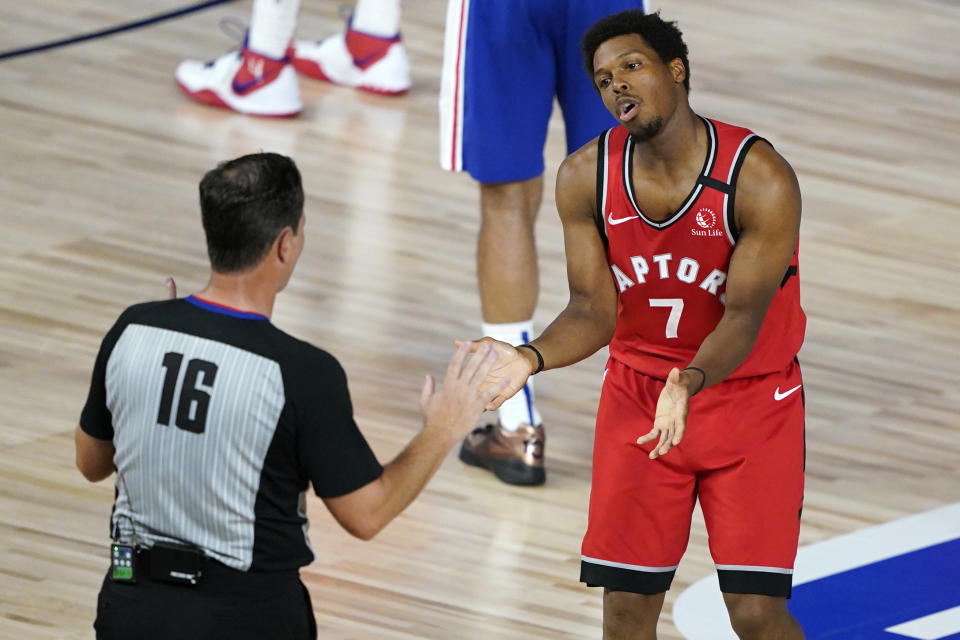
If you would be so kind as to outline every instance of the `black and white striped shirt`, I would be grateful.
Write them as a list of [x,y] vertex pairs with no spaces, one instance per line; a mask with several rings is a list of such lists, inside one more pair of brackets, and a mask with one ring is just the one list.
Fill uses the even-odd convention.
[[114,441],[117,475],[112,530],[148,543],[160,540],[189,542],[202,548],[206,554],[238,570],[277,571],[306,565],[314,558],[306,533],[305,493],[310,481],[319,497],[337,497],[366,485],[383,471],[354,421],[345,373],[333,356],[277,329],[265,317],[219,306],[191,296],[185,299],[138,304],[124,311],[103,341],[93,373],[89,396],[81,417],[81,428],[92,437]]

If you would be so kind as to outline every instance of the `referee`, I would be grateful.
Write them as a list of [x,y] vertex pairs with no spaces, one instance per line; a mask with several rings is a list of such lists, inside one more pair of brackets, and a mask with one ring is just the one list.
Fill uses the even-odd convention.
[[421,396],[423,428],[391,463],[381,467],[354,421],[345,373],[333,356],[276,328],[270,321],[275,297],[288,283],[304,245],[303,191],[299,172],[291,159],[270,152],[232,159],[207,173],[200,184],[200,202],[211,267],[210,283],[200,292],[187,298],[137,304],[125,310],[102,341],[76,435],[77,467],[90,482],[103,480],[116,470],[116,496],[111,521],[111,566],[99,594],[95,627],[98,639],[137,638],[315,639],[316,625],[308,593],[299,578],[299,569],[315,558],[307,536],[306,493],[309,483],[337,520],[350,534],[369,540],[416,497],[452,447],[468,434],[486,405],[501,389],[478,390],[494,359],[486,352],[470,359],[467,344],[456,352],[439,387],[428,375]]

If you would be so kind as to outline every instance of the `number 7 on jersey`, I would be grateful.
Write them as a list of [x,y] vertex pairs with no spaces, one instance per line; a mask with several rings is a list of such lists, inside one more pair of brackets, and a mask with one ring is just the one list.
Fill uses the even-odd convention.
[[678,328],[684,305],[684,301],[680,298],[658,299],[650,298],[648,304],[652,307],[662,307],[670,309],[670,313],[667,319],[665,331],[665,337],[669,339],[678,337]]

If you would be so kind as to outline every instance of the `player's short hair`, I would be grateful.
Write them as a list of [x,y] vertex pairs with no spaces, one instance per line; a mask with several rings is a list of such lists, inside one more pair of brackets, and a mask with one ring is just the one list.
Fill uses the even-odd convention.
[[206,237],[209,258],[214,271],[225,273],[240,271],[254,266],[262,259],[279,234],[289,226],[296,234],[303,211],[304,197],[300,172],[291,158],[274,153],[255,153],[224,162],[204,176],[199,185],[202,222]]
[[594,73],[594,56],[597,49],[605,42],[620,35],[639,34],[665,64],[679,57],[685,69],[684,87],[689,94],[690,88],[690,67],[688,59],[688,49],[675,22],[669,22],[662,19],[658,13],[644,14],[642,10],[626,10],[600,19],[585,33],[581,40],[581,49],[586,70],[592,82]]

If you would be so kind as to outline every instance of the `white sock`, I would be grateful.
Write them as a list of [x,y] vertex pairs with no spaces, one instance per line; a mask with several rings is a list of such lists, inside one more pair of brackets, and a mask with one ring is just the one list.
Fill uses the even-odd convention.
[[355,30],[370,35],[383,38],[391,38],[399,34],[400,20],[400,0],[357,0],[352,18],[351,27]]
[[284,57],[295,33],[300,4],[300,0],[254,0],[252,15],[248,35],[247,48],[263,56],[275,59],[280,59]]
[[[520,425],[525,424],[539,426],[542,421],[541,416],[534,406],[534,390],[533,377],[531,376],[524,387],[498,409],[498,415],[501,426],[508,431],[516,431]],[[483,323],[482,330],[485,335],[515,346],[525,343],[533,339],[533,319],[521,322],[492,324]]]

